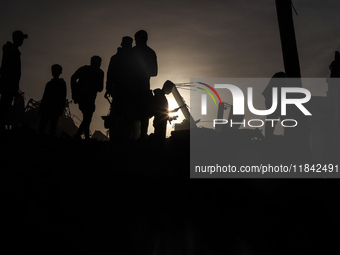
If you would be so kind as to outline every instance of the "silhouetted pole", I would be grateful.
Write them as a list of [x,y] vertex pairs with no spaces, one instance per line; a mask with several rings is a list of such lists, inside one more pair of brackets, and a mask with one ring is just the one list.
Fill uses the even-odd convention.
[[197,127],[195,122],[188,109],[183,99],[177,89],[175,85],[174,85],[172,89],[172,93],[175,99],[183,114],[186,120],[190,121],[190,126],[191,128],[195,128]]
[[282,51],[285,71],[287,77],[292,78],[299,78],[301,77],[299,60],[297,47],[295,33],[293,18],[292,13],[292,4],[291,0],[276,0],[276,7],[279,27],[281,42]]
[[[288,78],[298,78],[289,81],[289,86],[294,87],[302,87],[301,78],[300,66],[297,46],[296,41],[294,25],[292,13],[292,0],[276,0],[276,6],[280,35],[282,51],[285,73]],[[308,137],[309,137],[306,118],[295,106],[287,108],[287,118],[297,120],[299,124],[294,128],[285,128],[285,136],[291,143],[291,147],[299,153],[300,161],[310,157],[309,141]],[[292,99],[294,97],[298,97],[298,95],[291,95]]]
[[190,128],[195,128],[197,127],[196,123],[190,113],[185,102],[184,101],[182,97],[178,91],[175,84],[172,82],[168,80],[163,84],[163,90],[167,92],[165,93],[170,93],[170,91],[173,95],[173,96],[181,110],[185,118],[190,124]]

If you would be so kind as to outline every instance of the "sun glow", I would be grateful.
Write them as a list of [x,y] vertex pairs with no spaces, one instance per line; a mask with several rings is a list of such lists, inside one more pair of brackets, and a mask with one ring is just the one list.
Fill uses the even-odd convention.
[[[169,121],[167,125],[167,136],[169,136],[171,135],[171,131],[173,131],[173,126],[175,123],[179,123],[183,121],[184,118],[182,113],[181,110],[177,110],[179,111],[173,113],[169,113],[169,116],[172,117],[178,116],[176,120],[171,121],[171,125]],[[168,110],[171,111],[179,107],[176,101],[172,95],[172,94],[168,95],[167,94],[168,106]]]

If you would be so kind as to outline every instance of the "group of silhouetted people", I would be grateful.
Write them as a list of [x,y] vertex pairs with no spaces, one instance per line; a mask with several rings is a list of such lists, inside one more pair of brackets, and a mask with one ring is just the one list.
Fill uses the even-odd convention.
[[[150,77],[157,76],[158,70],[157,57],[155,52],[147,45],[148,35],[146,31],[140,30],[135,35],[135,44],[133,48],[133,38],[126,36],[122,38],[121,47],[119,47],[116,54],[111,57],[107,72],[107,77],[105,98],[112,97],[109,124],[110,140],[124,140],[135,138],[134,133],[135,123],[140,122],[140,138],[146,138],[150,117],[154,116],[153,125],[155,129],[154,136],[160,140],[165,140],[167,121],[174,119],[169,116],[168,103],[165,95],[171,93],[171,88],[164,87],[153,91],[150,88]],[[104,73],[100,68],[102,59],[98,56],[92,56],[90,65],[81,66],[71,77],[71,89],[73,102],[77,104],[84,117],[74,138],[80,139],[83,133],[87,140],[90,138],[90,126],[95,108],[96,95],[104,89]],[[18,30],[12,33],[12,42],[7,42],[3,47],[3,54],[0,72],[0,131],[4,129],[12,106],[13,99],[19,95],[19,85],[21,74],[21,55],[19,48],[29,36]],[[63,114],[66,100],[66,83],[60,76],[63,68],[56,63],[51,68],[53,78],[46,85],[40,105],[39,111],[41,118],[39,129],[39,134],[44,134],[48,125],[50,135],[55,135],[59,117]],[[263,93],[267,110],[272,106],[272,87],[280,88],[284,86],[284,79],[275,78],[285,78],[285,73],[280,72],[275,74]],[[336,80],[331,80],[329,84],[328,96],[333,106],[334,125],[340,123],[339,104],[337,98],[332,98],[338,94],[339,87]],[[330,64],[331,78],[340,78],[340,53],[336,50],[334,61]],[[274,132],[274,126],[270,123],[266,124],[266,137],[272,137]],[[266,118],[272,119],[280,119],[280,101],[277,110]]]
[[[165,93],[163,89],[155,89],[154,94],[150,88],[150,78],[157,75],[158,71],[157,57],[155,52],[147,45],[148,35],[146,31],[140,30],[135,35],[135,44],[133,48],[133,38],[124,36],[116,54],[112,56],[108,67],[105,98],[112,97],[110,116],[110,139],[128,139],[134,136],[136,122],[140,122],[140,138],[147,137],[149,118],[154,116],[155,137],[165,138],[166,123],[174,118],[169,117],[168,104],[165,94],[169,94],[171,90]],[[75,137],[79,139],[84,134],[85,139],[90,139],[90,126],[95,108],[96,95],[104,89],[104,73],[100,68],[102,59],[98,56],[92,56],[90,65],[81,66],[71,77],[71,89],[73,102],[78,104],[83,118]],[[18,95],[21,72],[20,47],[28,36],[21,31],[15,31],[12,35],[13,42],[7,42],[3,47],[3,55],[0,75],[0,128],[5,129],[13,99]],[[55,63],[51,68],[52,78],[46,85],[39,108],[40,119],[39,134],[45,134],[47,127],[49,127],[48,133],[52,136],[56,134],[56,130],[59,118],[64,112],[66,100],[66,83],[61,77],[63,67]]]
[[157,54],[147,45],[148,35],[146,31],[140,30],[135,35],[135,45],[133,48],[133,39],[127,36],[123,37],[121,45],[118,49],[116,54],[111,57],[107,73],[107,80],[105,97],[112,96],[111,117],[111,121],[110,136],[117,136],[120,138],[128,138],[133,132],[133,124],[137,119],[140,123],[140,138],[145,138],[147,135],[150,113],[149,107],[152,100],[153,94],[150,88],[150,78],[158,74]]

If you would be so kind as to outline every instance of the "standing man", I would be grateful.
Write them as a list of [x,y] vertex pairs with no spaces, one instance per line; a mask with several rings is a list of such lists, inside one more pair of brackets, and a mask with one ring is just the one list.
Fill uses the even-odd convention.
[[116,99],[116,100],[120,100],[118,93],[127,92],[123,90],[130,89],[127,87],[131,86],[131,82],[132,64],[133,61],[132,56],[132,48],[133,38],[126,36],[122,38],[121,47],[117,48],[117,53],[111,57],[107,73],[107,77],[106,94],[110,95]]
[[51,68],[53,78],[46,84],[43,96],[39,107],[39,111],[41,118],[39,129],[39,134],[44,134],[47,126],[49,123],[49,135],[55,136],[58,123],[59,117],[63,114],[65,106],[67,90],[65,80],[59,77],[62,72],[62,67],[58,64],[54,64]]
[[117,53],[111,57],[107,73],[107,80],[105,97],[110,96],[112,97],[111,111],[110,113],[111,123],[109,131],[110,140],[128,140],[132,131],[132,126],[134,118],[133,114],[134,106],[130,102],[125,99],[125,95],[133,95],[133,81],[132,72],[133,60],[132,47],[133,39],[128,36],[122,37],[121,47],[117,48]]
[[21,76],[21,54],[18,48],[23,44],[24,39],[28,38],[28,35],[23,33],[22,31],[14,31],[12,34],[12,38],[13,42],[7,42],[3,47],[3,54],[0,72],[0,92],[1,96],[0,101],[0,130],[5,128],[6,123],[10,109],[12,104],[13,98],[19,95],[19,83]]
[[93,114],[95,110],[95,103],[97,92],[101,92],[103,90],[104,72],[100,68],[102,59],[98,56],[93,56],[91,59],[91,64],[81,67],[72,75],[71,80],[71,84],[72,98],[74,102],[79,104],[79,108],[83,115],[83,119],[75,136],[75,138],[80,139],[82,134],[84,133],[85,139],[89,139],[90,127],[91,122]]
[[327,79],[328,87],[327,97],[330,105],[331,117],[331,121],[332,125],[340,126],[340,104],[339,100],[340,96],[340,86],[339,82],[340,74],[340,53],[339,51],[335,51],[335,55],[334,60],[329,67],[330,71],[330,79]]
[[138,114],[141,124],[141,132],[140,137],[143,138],[147,137],[147,133],[149,122],[148,109],[148,105],[152,99],[152,92],[150,89],[150,78],[158,75],[157,57],[155,52],[151,48],[147,46],[148,35],[146,31],[140,29],[135,35],[135,41],[136,45],[133,49],[134,56],[135,60],[134,75],[135,85],[135,94],[137,98],[136,101],[139,108]]

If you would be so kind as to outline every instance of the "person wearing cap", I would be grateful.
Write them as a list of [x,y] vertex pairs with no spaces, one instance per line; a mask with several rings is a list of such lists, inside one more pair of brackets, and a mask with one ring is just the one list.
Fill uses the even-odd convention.
[[23,44],[24,39],[28,39],[28,35],[23,33],[22,31],[17,30],[12,33],[12,38],[13,42],[7,42],[3,47],[3,53],[1,66],[0,73],[0,95],[1,93],[0,102],[0,129],[4,129],[5,127],[8,116],[14,96],[15,97],[19,95],[19,83],[21,75],[21,54],[18,48]]

